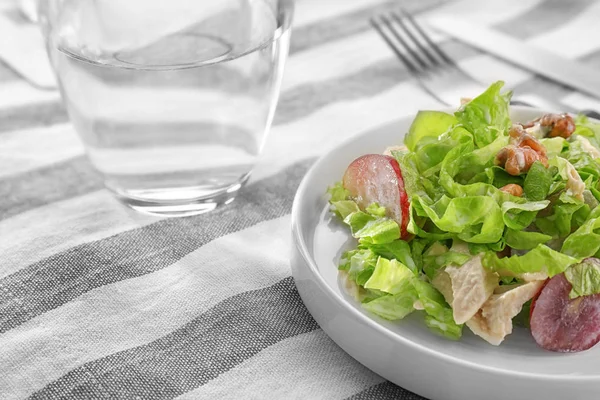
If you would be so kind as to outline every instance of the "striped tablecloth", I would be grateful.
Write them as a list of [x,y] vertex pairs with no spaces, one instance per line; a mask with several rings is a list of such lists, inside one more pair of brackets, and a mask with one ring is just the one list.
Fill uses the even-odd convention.
[[[36,398],[213,399],[345,399],[419,398],[364,368],[333,343],[312,319],[298,296],[289,268],[290,239],[289,214],[297,185],[317,156],[340,141],[424,108],[439,106],[422,92],[368,24],[368,17],[376,10],[390,5],[380,0],[298,0],[290,58],[278,111],[263,157],[250,183],[234,203],[207,215],[178,219],[157,219],[136,214],[119,204],[104,188],[83,154],[83,149],[55,92],[35,90],[4,65],[0,65],[0,399]],[[592,1],[528,0],[485,2],[471,0],[446,5],[458,14],[571,58],[600,68],[600,3]],[[562,101],[572,107],[600,109],[598,102],[532,75],[440,35],[442,46],[466,69],[484,82],[503,78],[521,94],[532,93]],[[413,12],[440,3],[436,0],[401,2]]]

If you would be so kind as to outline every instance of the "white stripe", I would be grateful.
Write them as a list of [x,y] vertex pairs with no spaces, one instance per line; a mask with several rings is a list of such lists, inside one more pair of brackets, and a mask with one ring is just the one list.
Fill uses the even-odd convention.
[[83,153],[84,149],[74,130],[71,125],[63,124],[27,130],[7,132],[2,134],[0,138],[0,178],[28,171],[72,158]]
[[1,335],[0,362],[2,369],[0,376],[0,388],[4,388],[3,398],[23,398],[73,369],[95,359],[156,340],[180,327],[219,302],[236,294],[269,286],[290,275],[289,264],[289,216],[285,216],[215,240],[168,267],[156,272],[97,288],[58,308],[43,314]]
[[301,85],[341,78],[351,75],[382,60],[392,58],[392,53],[375,31],[370,30],[362,33],[357,34],[294,54],[290,59],[287,65],[284,80],[282,86],[282,90],[286,91]]
[[385,380],[360,364],[337,346],[321,329],[289,338],[271,346],[222,375],[202,386],[177,398],[179,400],[212,399],[305,399],[343,399]]
[[15,107],[32,103],[57,101],[60,99],[60,95],[58,91],[43,90],[37,89],[23,81],[17,81],[15,82],[9,82],[0,86],[0,108]]

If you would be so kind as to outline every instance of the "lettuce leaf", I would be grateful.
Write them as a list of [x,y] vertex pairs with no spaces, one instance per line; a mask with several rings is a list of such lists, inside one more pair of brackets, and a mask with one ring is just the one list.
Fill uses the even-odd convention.
[[335,201],[331,202],[331,211],[334,211],[342,220],[352,213],[359,212],[360,210],[356,202],[349,200],[341,200],[339,201]]
[[547,157],[550,158],[557,156],[561,154],[563,150],[563,148],[567,146],[567,142],[564,138],[560,137],[556,137],[552,138],[543,138],[539,140],[541,144],[545,147],[546,151]]
[[419,142],[426,138],[430,138],[437,139],[442,134],[450,129],[457,121],[453,115],[438,111],[419,111],[416,116],[404,140],[406,147],[411,151],[415,150]]
[[372,274],[368,281],[363,285],[367,289],[373,289],[395,295],[406,290],[406,281],[410,282],[415,276],[412,270],[396,260],[389,260],[382,257],[379,258]]
[[456,237],[464,241],[474,243],[481,243],[496,242],[502,237],[503,229],[503,217],[501,209],[493,198],[482,196],[475,196],[451,198],[445,196],[429,207],[417,196],[412,199],[412,205],[418,216],[428,217],[439,229],[446,232],[454,233]]
[[553,237],[542,233],[534,232],[530,232],[512,229],[508,228],[504,235],[505,244],[514,249],[521,250],[529,250],[534,249],[537,245],[547,243]]
[[402,282],[401,287],[398,287],[399,293],[395,295],[390,294],[376,298],[373,300],[363,303],[362,307],[368,311],[381,317],[388,320],[398,320],[403,318],[414,310],[414,303],[418,298],[416,291],[411,282],[407,280]]
[[546,272],[550,277],[563,272],[570,266],[581,260],[551,249],[541,244],[522,256],[515,256],[499,258],[495,252],[485,252],[482,263],[485,267],[497,272],[502,276],[513,276],[525,273],[542,272]]
[[580,263],[572,266],[565,271],[565,278],[571,283],[572,287],[569,297],[572,299],[581,296],[600,294],[600,260],[596,258],[589,258],[584,260]]
[[547,200],[535,201],[523,203],[517,203],[510,201],[502,202],[502,215],[504,224],[509,228],[515,230],[521,230],[529,226],[535,219],[538,211],[545,209],[551,202]]
[[330,202],[335,202],[349,199],[350,197],[350,192],[344,188],[342,182],[340,181],[341,182],[337,182],[332,186],[328,188],[327,192],[330,196]]
[[587,116],[580,114],[575,119],[576,128],[573,135],[580,135],[586,137],[596,148],[600,149],[600,123],[591,122]]
[[599,254],[600,246],[600,218],[591,218],[574,232],[564,241],[561,252],[570,256],[579,258],[590,257]]
[[414,285],[420,301],[423,306],[426,313],[425,320],[426,325],[433,331],[452,340],[459,340],[462,334],[462,326],[455,323],[452,310],[443,297],[444,296],[430,284],[420,280],[414,280]]
[[500,135],[504,135],[511,126],[511,121],[509,115],[509,104],[512,93],[508,92],[501,95],[500,91],[504,84],[501,80],[490,86],[487,90],[472,100],[461,107],[455,114],[457,119],[468,131],[472,133],[477,147],[481,148],[491,143]]
[[590,211],[588,206],[584,203],[570,196],[563,192],[558,198],[553,200],[552,211],[551,215],[539,215],[535,222],[535,224],[542,233],[558,238],[563,238],[571,234],[573,228],[578,228],[588,216]]
[[531,201],[538,201],[545,200],[548,195],[551,186],[554,180],[554,176],[553,171],[545,167],[539,161],[535,161],[525,177],[523,188],[525,197]]
[[390,243],[400,238],[401,233],[400,228],[395,221],[388,219],[377,219],[366,223],[362,228],[354,233],[355,237],[361,240],[361,243],[383,244]]
[[379,244],[365,243],[361,243],[359,247],[366,247],[375,253],[390,260],[395,259],[410,269],[415,275],[418,274],[419,268],[414,260],[410,246],[406,241],[400,240],[395,240],[389,243]]
[[370,278],[375,268],[378,258],[376,254],[367,249],[363,249],[359,250],[355,250],[348,252],[343,256],[339,269],[347,270],[349,278],[359,285],[363,286]]
[[367,213],[373,216],[378,217],[385,217],[386,213],[385,207],[381,207],[378,203],[371,203],[365,210]]

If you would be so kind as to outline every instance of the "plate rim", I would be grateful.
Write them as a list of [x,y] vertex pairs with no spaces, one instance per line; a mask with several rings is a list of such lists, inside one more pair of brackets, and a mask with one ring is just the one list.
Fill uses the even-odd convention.
[[[416,351],[426,353],[433,358],[474,370],[501,375],[511,378],[529,378],[539,380],[549,380],[563,382],[581,381],[586,382],[600,382],[600,374],[595,376],[586,375],[582,376],[578,375],[519,372],[469,361],[434,350],[410,340],[398,333],[392,331],[359,311],[333,290],[320,273],[316,263],[311,255],[302,231],[301,206],[309,187],[309,183],[318,170],[324,167],[330,155],[339,149],[350,144],[369,132],[368,130],[345,139],[322,154],[306,173],[299,186],[294,198],[291,214],[291,228],[293,241],[292,245],[296,247],[302,257],[319,289],[335,302],[337,306],[348,312],[366,326],[377,331],[393,341],[400,342]],[[521,106],[511,106],[511,111],[544,114],[552,112],[543,109]],[[379,125],[374,128],[395,124],[408,119],[414,119],[414,114],[407,114],[392,121]],[[453,113],[457,109],[448,107],[429,108],[428,110],[433,110]],[[564,353],[566,357],[572,353]]]

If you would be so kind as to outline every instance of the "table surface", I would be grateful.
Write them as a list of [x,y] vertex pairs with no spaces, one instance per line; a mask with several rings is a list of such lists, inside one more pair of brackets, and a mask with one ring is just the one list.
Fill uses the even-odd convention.
[[[276,118],[262,158],[250,182],[233,204],[205,215],[179,219],[161,219],[140,215],[122,206],[106,190],[90,166],[56,92],[35,89],[0,62],[0,369],[0,398],[26,398],[203,398],[420,399],[361,366],[331,341],[310,316],[299,297],[290,274],[290,211],[296,188],[315,158],[338,142],[427,107],[440,106],[422,91],[368,24],[368,17],[391,4],[380,0],[298,0],[291,49]],[[530,0],[484,2],[469,0],[448,5],[454,12],[570,58],[600,68],[600,4],[591,0],[576,1]],[[485,83],[504,78],[519,94],[536,94],[578,108],[600,108],[600,103],[440,35],[441,46],[468,71]],[[435,0],[399,2],[415,12],[441,3]]]

